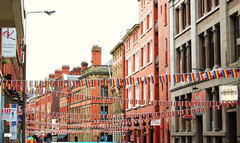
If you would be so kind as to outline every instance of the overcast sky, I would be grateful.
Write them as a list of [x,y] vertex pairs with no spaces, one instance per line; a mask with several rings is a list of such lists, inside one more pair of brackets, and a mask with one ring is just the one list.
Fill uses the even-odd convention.
[[91,54],[91,47],[94,45],[100,45],[102,48],[102,65],[113,58],[108,54],[121,39],[120,36],[124,36],[127,29],[130,29],[134,24],[139,23],[139,12],[138,10],[139,4],[137,0],[25,0],[24,3],[26,12],[50,10],[54,10],[57,12],[49,17],[47,14],[41,14],[31,13],[27,14],[27,33],[26,37],[27,41],[27,80],[44,80],[50,73],[54,73],[56,69],[61,69],[62,65],[69,65],[71,69],[80,65],[82,61],[87,61],[90,66]]

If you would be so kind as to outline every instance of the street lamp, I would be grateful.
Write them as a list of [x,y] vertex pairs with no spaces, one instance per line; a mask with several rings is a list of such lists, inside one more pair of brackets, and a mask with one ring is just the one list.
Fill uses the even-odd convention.
[[[25,16],[25,22],[24,31],[25,29],[24,37],[25,45],[23,49],[24,54],[23,69],[23,80],[26,80],[26,55],[27,49],[26,51],[27,47],[27,35],[26,33],[27,29],[26,31],[27,27],[27,15],[31,13],[45,13],[49,15],[49,16],[54,13],[56,12],[54,11],[50,11],[47,10],[43,11],[37,11],[27,12]],[[26,135],[26,113],[27,112],[23,112],[23,116],[22,129],[22,143],[26,143],[26,137],[25,139]],[[25,111],[26,107],[26,94],[23,92],[22,91],[23,96],[22,94],[23,98],[23,107],[22,105],[23,111]]]

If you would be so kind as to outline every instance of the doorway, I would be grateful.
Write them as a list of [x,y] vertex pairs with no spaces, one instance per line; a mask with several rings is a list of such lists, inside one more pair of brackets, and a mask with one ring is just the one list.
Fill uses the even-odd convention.
[[203,143],[203,133],[202,135],[203,131],[203,124],[202,115],[196,115],[196,139],[197,143]]
[[236,112],[228,112],[228,123],[229,127],[228,125],[227,127],[228,143],[236,143],[237,141],[237,136],[236,132],[237,134],[237,129],[236,116]]
[[79,137],[75,136],[75,142],[78,142],[78,138]]

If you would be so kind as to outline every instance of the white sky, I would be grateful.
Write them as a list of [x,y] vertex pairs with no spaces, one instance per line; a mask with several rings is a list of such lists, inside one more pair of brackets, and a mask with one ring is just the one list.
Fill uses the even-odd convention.
[[79,66],[83,61],[87,61],[90,67],[91,53],[91,47],[94,45],[100,45],[102,48],[102,64],[104,64],[112,58],[112,57],[109,53],[121,39],[119,34],[122,33],[122,38],[125,34],[127,29],[131,29],[134,24],[139,23],[139,4],[137,0],[25,0],[24,4],[25,6],[26,12],[35,11],[54,10],[57,12],[50,16],[46,14],[27,14],[27,33],[26,37],[27,41],[27,80],[42,80],[51,73],[55,73],[55,69],[61,69],[63,65],[69,65],[71,71],[73,67]]

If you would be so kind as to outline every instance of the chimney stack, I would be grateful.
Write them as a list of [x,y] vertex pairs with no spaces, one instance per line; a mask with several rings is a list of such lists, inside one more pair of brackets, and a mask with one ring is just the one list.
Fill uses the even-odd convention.
[[74,67],[72,73],[74,75],[81,75],[81,67]]
[[69,74],[69,65],[62,65],[62,74],[70,75]]
[[82,69],[81,71],[85,70],[88,66],[88,63],[86,61],[82,61],[81,65]]
[[54,79],[55,78],[55,74],[51,74],[53,73],[49,74],[49,79]]
[[55,70],[55,78],[59,78],[62,74],[62,71],[58,69],[59,70]]
[[94,65],[101,65],[101,50],[102,52],[101,47],[98,47],[98,45],[93,45],[92,50],[92,62],[91,60],[93,66]]

